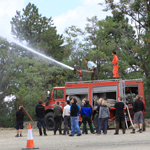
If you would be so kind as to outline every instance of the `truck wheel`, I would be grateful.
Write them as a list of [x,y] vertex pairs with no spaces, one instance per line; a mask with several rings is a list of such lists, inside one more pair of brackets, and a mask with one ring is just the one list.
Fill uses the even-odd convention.
[[54,116],[53,112],[50,112],[45,115],[45,119],[46,125],[48,130],[53,130],[54,128]]
[[98,127],[98,113],[96,113],[93,118],[93,123],[97,131]]
[[81,100],[79,96],[71,96],[71,100],[73,98],[75,98],[77,99],[77,103],[81,108],[82,104]]

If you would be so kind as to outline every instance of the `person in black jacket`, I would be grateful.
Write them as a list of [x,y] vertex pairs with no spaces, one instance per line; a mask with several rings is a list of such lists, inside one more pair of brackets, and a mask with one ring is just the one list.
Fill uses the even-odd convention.
[[75,132],[76,129],[77,135],[77,136],[81,136],[81,132],[79,127],[78,116],[78,107],[76,103],[77,103],[77,102],[76,98],[72,98],[71,102],[72,104],[70,108],[71,120],[71,134],[68,136],[74,136]]
[[140,97],[138,94],[136,97],[136,100],[133,105],[133,110],[135,114],[134,115],[134,127],[132,132],[130,133],[135,133],[136,126],[139,120],[140,124],[140,128],[139,132],[142,133],[142,129],[143,119],[143,115],[142,111],[145,111],[144,105],[142,101],[141,102]]
[[24,118],[24,114],[23,107],[21,106],[19,106],[19,109],[16,113],[16,123],[17,135],[14,137],[19,137],[19,128],[20,130],[20,137],[22,137],[23,123]]
[[41,125],[43,127],[43,131],[45,136],[47,136],[46,131],[46,126],[44,118],[45,116],[45,108],[42,104],[42,100],[40,100],[39,99],[38,104],[35,109],[37,118],[37,126],[39,130],[39,135],[42,136],[42,132]]
[[124,98],[120,97],[118,98],[118,102],[116,102],[114,107],[116,108],[116,112],[115,116],[116,122],[116,132],[113,134],[116,135],[119,133],[119,127],[121,121],[122,129],[123,134],[125,134],[125,121],[124,110],[125,106],[123,102],[122,103],[122,99]]

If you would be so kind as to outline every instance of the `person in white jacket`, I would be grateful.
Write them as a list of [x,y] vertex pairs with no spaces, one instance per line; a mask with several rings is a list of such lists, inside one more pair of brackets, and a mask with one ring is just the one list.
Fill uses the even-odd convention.
[[63,110],[64,126],[64,133],[61,135],[66,135],[66,130],[68,135],[69,134],[70,122],[70,112],[69,114],[70,110],[70,101],[66,101],[65,103],[66,105]]

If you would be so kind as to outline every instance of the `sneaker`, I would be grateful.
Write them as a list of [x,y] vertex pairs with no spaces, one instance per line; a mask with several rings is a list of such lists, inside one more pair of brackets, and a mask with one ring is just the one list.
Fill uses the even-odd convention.
[[114,133],[114,135],[118,135],[118,133]]
[[75,136],[73,135],[69,134],[71,135],[68,136]]
[[81,136],[83,134],[78,134],[75,136]]
[[142,133],[142,129],[141,128],[139,132]]
[[20,133],[20,137],[23,137],[22,133],[21,135]]
[[47,134],[44,134],[44,136],[47,136]]
[[19,137],[19,134],[18,134],[16,135],[15,136],[15,137]]
[[135,132],[135,129],[133,129],[131,133],[132,134],[136,133]]

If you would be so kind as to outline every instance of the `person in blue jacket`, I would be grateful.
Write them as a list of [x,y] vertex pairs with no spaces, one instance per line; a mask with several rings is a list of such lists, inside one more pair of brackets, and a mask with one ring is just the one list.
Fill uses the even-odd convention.
[[91,133],[94,133],[94,129],[93,129],[91,117],[92,117],[92,109],[91,105],[90,105],[88,100],[85,100],[85,103],[83,107],[82,105],[81,112],[82,121],[84,126],[84,130],[85,134],[89,134],[88,133],[86,125],[86,122],[88,122],[90,129]]

